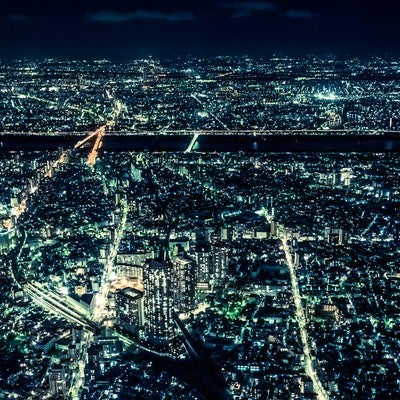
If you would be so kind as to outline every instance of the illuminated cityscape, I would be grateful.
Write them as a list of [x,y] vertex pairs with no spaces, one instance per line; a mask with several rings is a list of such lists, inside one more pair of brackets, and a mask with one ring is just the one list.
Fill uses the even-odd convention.
[[141,59],[122,63],[107,61],[13,61],[0,63],[0,90],[4,99],[1,110],[0,197],[1,324],[0,329],[0,398],[45,399],[384,399],[400,397],[399,362],[399,264],[400,124],[398,84],[400,63],[386,58],[355,59],[273,57],[269,58],[223,57],[204,59],[190,57],[174,60]]

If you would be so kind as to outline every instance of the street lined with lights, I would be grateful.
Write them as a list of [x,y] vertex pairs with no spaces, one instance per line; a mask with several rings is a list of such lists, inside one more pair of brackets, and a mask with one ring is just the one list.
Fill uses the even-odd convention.
[[287,243],[287,237],[285,228],[281,226],[281,232],[280,239],[285,255],[287,264],[289,268],[293,296],[296,309],[295,317],[299,327],[301,340],[302,341],[305,366],[306,373],[312,380],[314,388],[319,400],[328,400],[329,396],[321,383],[316,370],[315,370],[309,346],[308,334],[307,333],[305,312],[303,307],[297,278],[296,274],[296,270],[289,247]]

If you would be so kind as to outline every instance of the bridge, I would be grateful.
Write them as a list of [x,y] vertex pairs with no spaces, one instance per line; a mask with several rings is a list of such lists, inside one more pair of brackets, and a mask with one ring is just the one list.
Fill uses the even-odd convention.
[[[204,129],[193,129],[188,127],[187,129],[182,129],[176,130],[170,129],[136,130],[138,131],[122,130],[114,130],[108,129],[107,134],[110,136],[122,136],[149,135],[154,136],[163,135],[167,136],[180,135],[207,135],[250,136],[263,136],[274,135],[283,136],[302,135],[306,136],[323,135],[341,135],[345,136],[350,135],[370,136],[393,135],[400,135],[400,132],[384,129],[293,129]],[[66,136],[77,137],[88,134],[87,132],[77,131],[34,132],[30,131],[19,132],[7,131],[2,131],[0,134],[0,139],[5,139],[9,136],[23,137],[27,136],[58,137]],[[103,126],[111,127],[114,126],[113,120]]]
[[189,145],[185,151],[185,153],[187,153],[191,152],[199,136],[199,134],[198,133],[194,133],[192,138],[189,144]]
[[89,152],[88,160],[88,164],[92,166],[95,164],[98,153],[99,150],[102,145],[103,135],[104,137],[106,126],[108,125],[104,125],[102,126],[91,133],[83,139],[76,143],[74,147],[74,150],[80,148],[87,143],[92,139],[95,139],[95,142],[90,153]]

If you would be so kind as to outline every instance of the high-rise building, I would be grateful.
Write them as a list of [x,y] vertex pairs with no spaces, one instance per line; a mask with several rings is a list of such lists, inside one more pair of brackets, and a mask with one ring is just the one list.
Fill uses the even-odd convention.
[[212,272],[212,279],[214,286],[222,286],[225,282],[227,276],[228,260],[228,254],[229,250],[225,243],[221,242],[216,242],[211,245]]
[[222,241],[227,241],[229,239],[230,229],[227,227],[224,226],[220,228],[220,234],[219,234],[221,242]]
[[3,250],[4,250],[8,249],[9,245],[9,230],[6,228],[1,228],[0,231],[0,254],[2,254]]
[[270,224],[270,237],[272,238],[276,238],[278,231],[278,223],[276,221],[272,220]]
[[48,373],[49,383],[49,391],[51,396],[56,396],[62,398],[66,395],[68,390],[67,383],[68,377],[68,373],[64,366],[59,365],[59,366],[54,365],[54,366],[50,368]]
[[173,278],[173,268],[172,263],[168,260],[154,260],[152,259],[147,261],[144,270],[143,278],[144,282],[144,327],[145,339],[151,344],[158,348],[165,349],[169,348],[174,337],[173,302],[173,294],[172,290]]
[[196,267],[194,261],[186,258],[177,258],[173,260],[174,272],[174,289],[173,293],[174,297],[174,307],[178,312],[183,313],[187,312],[195,308],[196,304]]
[[196,273],[197,277],[197,287],[200,289],[210,289],[211,265],[211,257],[210,252],[208,247],[198,247],[195,252],[196,264],[197,269]]
[[128,287],[123,289],[116,291],[115,295],[116,315],[116,323],[122,328],[132,333],[137,333],[139,328],[143,325],[144,319],[144,314],[143,293],[133,288]]

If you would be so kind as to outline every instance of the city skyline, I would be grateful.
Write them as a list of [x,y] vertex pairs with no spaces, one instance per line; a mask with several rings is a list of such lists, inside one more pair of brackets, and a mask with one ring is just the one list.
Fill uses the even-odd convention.
[[400,159],[400,44],[399,7],[382,2],[297,0],[133,1],[22,1],[6,3],[0,10],[0,311],[0,398],[35,400],[329,400],[360,399],[377,400],[400,398]]

